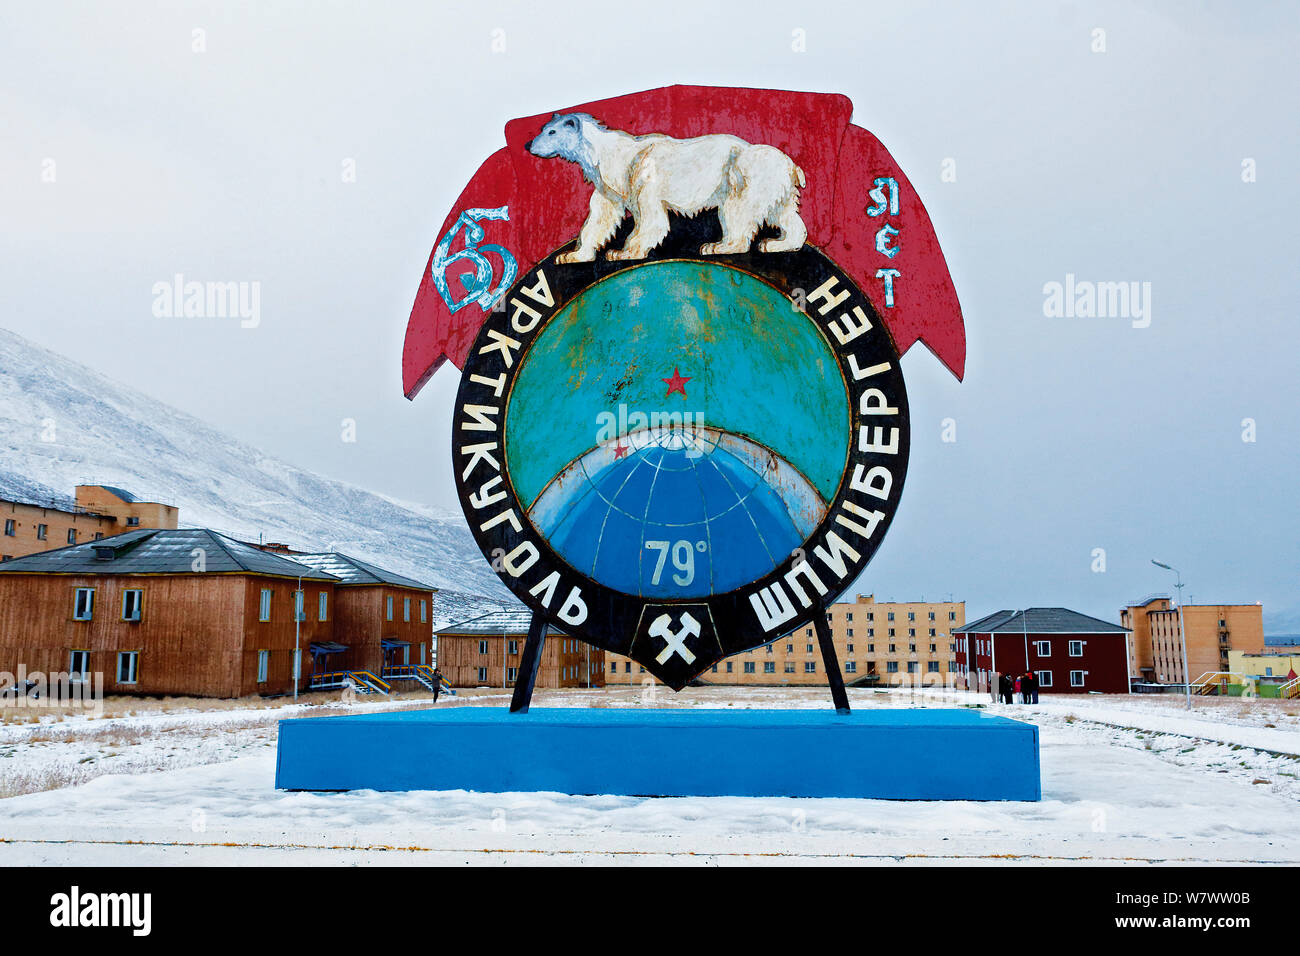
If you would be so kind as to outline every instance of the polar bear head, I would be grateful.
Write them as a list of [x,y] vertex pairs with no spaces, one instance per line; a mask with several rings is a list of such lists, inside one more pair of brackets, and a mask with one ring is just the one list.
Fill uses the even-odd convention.
[[590,114],[580,113],[557,114],[546,123],[537,136],[524,145],[532,155],[542,158],[556,157],[578,164],[590,178],[595,164],[595,150],[589,135],[593,130],[603,128]]

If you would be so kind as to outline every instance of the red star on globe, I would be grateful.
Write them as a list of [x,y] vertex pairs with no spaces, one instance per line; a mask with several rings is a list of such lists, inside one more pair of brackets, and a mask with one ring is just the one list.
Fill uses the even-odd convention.
[[675,365],[672,377],[661,379],[669,386],[665,397],[676,391],[681,393],[684,398],[686,398],[685,383],[693,378],[681,376],[678,368]]
[[616,445],[615,452],[615,460],[619,459],[625,456],[629,450],[629,446],[625,445],[621,441]]

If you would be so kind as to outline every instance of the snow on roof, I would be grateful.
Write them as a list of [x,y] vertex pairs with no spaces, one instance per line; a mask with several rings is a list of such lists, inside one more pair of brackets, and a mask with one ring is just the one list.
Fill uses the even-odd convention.
[[[326,581],[337,580],[334,576],[281,556],[266,552],[208,529],[141,529],[85,543],[33,554],[0,563],[0,573],[33,573],[93,575],[134,574],[245,573]],[[197,552],[201,552],[202,566],[196,568]]]
[[373,585],[384,584],[430,592],[437,591],[434,587],[339,552],[297,553],[292,555],[292,560],[339,578],[344,585]]

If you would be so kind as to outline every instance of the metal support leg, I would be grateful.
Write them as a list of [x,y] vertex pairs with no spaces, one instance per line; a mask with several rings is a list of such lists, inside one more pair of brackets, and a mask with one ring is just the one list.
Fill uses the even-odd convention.
[[510,706],[510,713],[527,713],[529,708],[543,649],[547,628],[547,621],[542,616],[534,613],[531,619]]
[[831,691],[832,697],[837,713],[846,715],[850,713],[850,708],[842,674],[839,665],[829,624],[823,612],[814,621],[821,654]]

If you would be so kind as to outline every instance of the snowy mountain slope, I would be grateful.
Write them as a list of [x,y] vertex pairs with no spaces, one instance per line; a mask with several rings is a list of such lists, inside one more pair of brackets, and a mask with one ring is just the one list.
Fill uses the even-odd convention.
[[446,590],[436,619],[458,620],[458,605],[473,609],[472,595],[485,595],[502,602],[511,600],[480,554],[461,516],[449,512],[398,501],[307,472],[225,435],[200,420],[120,384],[94,371],[0,328],[0,496],[59,501],[66,506],[76,484],[87,481],[123,487],[147,500],[159,500],[179,506],[181,526],[211,528],[245,540],[281,541],[297,549],[343,551]]

